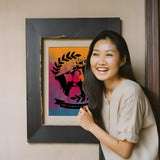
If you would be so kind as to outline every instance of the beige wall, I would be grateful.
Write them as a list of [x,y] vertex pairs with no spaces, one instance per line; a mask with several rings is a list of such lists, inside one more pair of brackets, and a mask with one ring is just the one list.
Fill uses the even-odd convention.
[[25,18],[52,18],[59,17],[57,18],[82,17],[120,17],[122,21],[122,34],[128,43],[130,51],[135,74],[138,80],[142,84],[144,84],[145,56],[145,33],[144,6],[145,8],[144,0],[70,0],[0,0],[0,159],[3,160],[54,160],[79,160],[81,159],[86,160],[90,159],[94,160],[98,160],[98,149],[97,145],[71,144],[31,144],[27,143],[26,136],[26,70],[25,63],[26,59],[25,46]]

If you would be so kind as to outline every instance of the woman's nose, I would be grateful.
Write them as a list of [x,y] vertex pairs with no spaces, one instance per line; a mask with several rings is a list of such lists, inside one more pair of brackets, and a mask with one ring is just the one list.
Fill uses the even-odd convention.
[[106,64],[105,57],[104,56],[100,56],[99,61],[100,66],[101,65],[105,65]]

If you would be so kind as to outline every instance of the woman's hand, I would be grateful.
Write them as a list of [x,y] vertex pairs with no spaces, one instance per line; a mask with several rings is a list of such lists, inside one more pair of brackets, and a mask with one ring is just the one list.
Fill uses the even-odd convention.
[[83,128],[86,130],[90,131],[91,126],[95,123],[93,117],[92,113],[91,112],[88,107],[89,106],[85,106],[82,108],[80,108],[78,115],[78,124]]
[[126,141],[122,141],[115,138],[110,135],[104,130],[97,125],[94,121],[92,114],[86,105],[85,107],[81,108],[80,109],[78,115],[78,121],[79,125],[85,129],[85,130],[89,131],[98,139],[109,148],[120,156],[124,158],[125,159],[129,158],[130,155],[132,151],[133,145],[133,143]]

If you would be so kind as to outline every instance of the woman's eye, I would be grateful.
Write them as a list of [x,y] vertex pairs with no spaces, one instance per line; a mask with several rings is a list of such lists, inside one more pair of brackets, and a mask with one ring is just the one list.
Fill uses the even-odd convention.
[[98,54],[96,53],[92,53],[93,56],[98,56]]
[[109,57],[114,55],[112,54],[106,54],[106,56],[110,56]]

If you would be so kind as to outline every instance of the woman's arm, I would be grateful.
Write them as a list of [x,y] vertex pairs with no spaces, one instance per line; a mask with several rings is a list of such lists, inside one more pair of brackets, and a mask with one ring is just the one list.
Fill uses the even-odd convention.
[[94,121],[92,114],[88,108],[89,107],[83,107],[85,108],[81,108],[78,115],[78,122],[80,126],[84,128],[84,129],[89,131],[99,139],[99,141],[100,141],[113,151],[120,156],[125,159],[129,158],[130,155],[132,151],[133,145],[134,144],[127,141],[125,141],[119,140],[111,136],[96,124]]

